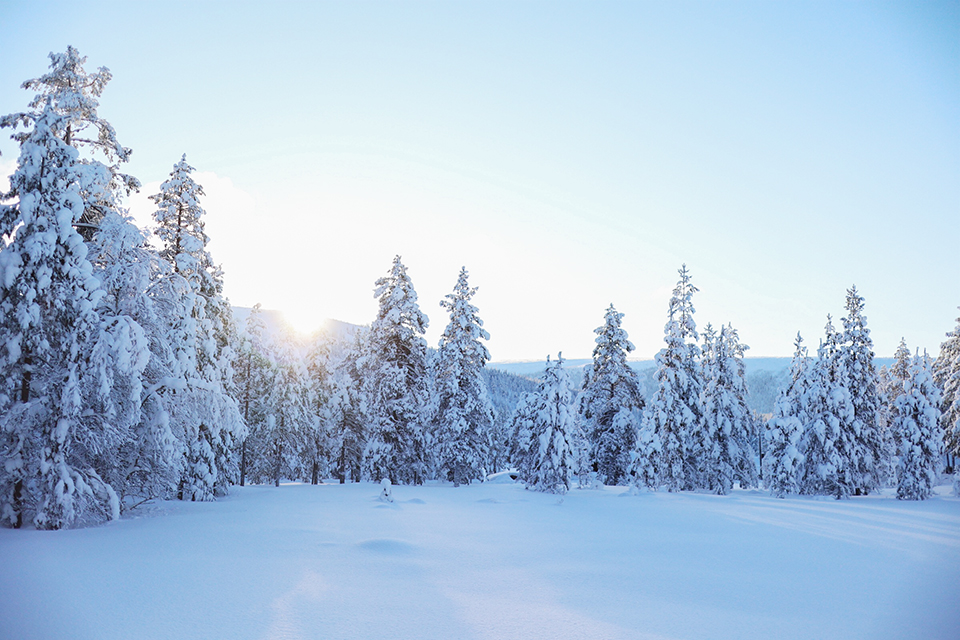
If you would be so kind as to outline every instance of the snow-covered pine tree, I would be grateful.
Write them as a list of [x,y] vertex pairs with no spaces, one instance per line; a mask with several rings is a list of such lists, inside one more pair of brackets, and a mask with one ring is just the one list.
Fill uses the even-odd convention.
[[138,336],[130,334],[127,344],[109,344],[118,337],[104,332],[96,307],[103,294],[88,258],[88,249],[74,227],[84,213],[83,185],[89,183],[88,168],[78,163],[78,151],[63,140],[70,118],[58,113],[48,99],[41,112],[18,114],[13,124],[29,128],[14,137],[22,144],[18,166],[10,181],[10,191],[1,198],[15,203],[0,206],[0,237],[12,238],[0,251],[0,378],[4,381],[0,400],[0,423],[5,438],[1,482],[2,520],[13,526],[20,526],[26,513],[34,513],[33,522],[39,529],[59,529],[81,518],[115,518],[120,514],[116,492],[89,466],[91,454],[117,446],[126,439],[129,425],[114,421],[117,415],[92,415],[86,407],[97,407],[112,413],[114,376],[120,369],[136,376]]
[[903,393],[904,382],[910,379],[910,370],[912,362],[912,356],[907,346],[906,341],[902,338],[894,355],[894,363],[889,367],[880,367],[877,372],[878,382],[877,388],[880,401],[880,408],[878,412],[878,423],[884,447],[883,466],[881,474],[886,483],[896,483],[896,474],[897,442],[893,427],[896,416],[896,400]]
[[435,395],[434,431],[440,475],[457,486],[484,479],[494,415],[482,373],[490,354],[481,340],[489,340],[489,336],[471,300],[477,289],[469,286],[467,269],[463,266],[453,291],[439,304],[449,312],[450,320],[441,337],[438,351],[432,367]]
[[311,418],[306,430],[302,448],[303,480],[318,485],[331,471],[336,475],[338,471],[334,458],[337,452],[338,439],[331,410],[332,371],[335,367],[334,352],[336,341],[321,331],[314,336],[304,352],[303,369]]
[[[71,46],[64,54],[51,54],[51,71],[40,78],[26,81],[22,88],[38,91],[29,104],[31,111],[0,117],[0,127],[24,128],[11,136],[21,143],[21,150],[34,145],[37,120],[42,110],[51,113],[47,123],[53,135],[72,150],[73,184],[64,183],[58,186],[66,191],[74,188],[82,201],[81,212],[70,221],[84,240],[94,240],[97,227],[105,215],[120,219],[119,202],[122,195],[140,186],[135,179],[119,172],[115,163],[128,160],[131,151],[118,144],[113,127],[97,115],[98,99],[111,76],[104,67],[94,74],[86,74],[83,68],[84,59]],[[84,400],[83,415],[91,430],[99,419],[102,438],[76,437],[71,448],[69,464],[78,469],[87,469],[123,494],[134,485],[145,487],[152,472],[147,471],[149,456],[135,459],[146,463],[128,474],[124,447],[102,447],[101,439],[124,443],[141,439],[141,434],[129,435],[130,428],[140,421],[142,381],[141,374],[147,361],[147,340],[129,303],[118,314],[117,298],[111,289],[105,297],[97,297],[99,325],[88,370],[78,383],[92,386],[79,392]],[[121,266],[104,263],[103,243],[97,243],[91,256],[98,262],[93,276],[100,278]],[[138,296],[145,293],[127,284],[124,295]],[[9,198],[21,197],[12,183]],[[87,148],[90,153],[83,158],[77,150]],[[88,136],[88,129],[94,130],[95,137]],[[104,164],[98,156],[113,164]]]
[[648,403],[641,416],[635,448],[631,454],[630,479],[633,491],[643,488],[650,490],[657,490],[661,485],[659,464],[662,452],[662,443],[653,416],[652,403]]
[[[705,385],[702,394],[702,400],[706,435],[699,470],[700,487],[722,495],[729,493],[735,481],[745,488],[757,485],[756,462],[751,444],[754,423],[752,414],[746,403],[747,394],[743,356],[746,346],[740,343],[737,332],[730,324],[722,327],[719,336],[706,342],[704,364]],[[704,336],[712,336],[712,329]]]
[[174,167],[170,177],[151,198],[157,206],[154,217],[158,225],[156,233],[162,244],[161,256],[173,264],[174,275],[185,281],[183,298],[187,311],[171,325],[172,342],[176,347],[176,359],[188,378],[178,422],[186,449],[186,460],[178,494],[182,499],[209,500],[225,493],[229,485],[239,481],[239,444],[245,436],[246,429],[235,400],[228,392],[233,376],[231,343],[237,342],[231,335],[235,330],[229,305],[222,295],[222,272],[213,262],[206,248],[208,240],[202,219],[204,212],[198,201],[204,190],[189,176],[194,169],[187,164],[184,156]]
[[[891,442],[891,458],[896,458],[896,436],[893,432],[893,426],[896,416],[896,400],[903,393],[904,383],[910,379],[913,357],[906,343],[905,338],[902,338],[894,355],[894,362],[888,369],[884,367],[878,372],[881,382],[879,386],[884,403],[881,413],[881,419]],[[895,472],[896,460],[891,461],[892,468],[890,478],[895,483]]]
[[666,346],[656,356],[657,370],[655,376],[658,388],[648,404],[645,418],[647,425],[642,447],[638,447],[633,466],[635,483],[639,477],[654,478],[670,492],[698,486],[697,469],[698,444],[703,437],[703,411],[700,396],[703,387],[700,360],[700,349],[696,343],[698,336],[693,315],[692,295],[699,290],[690,282],[690,274],[683,264],[678,283],[669,302],[669,319],[664,329]]
[[957,325],[954,330],[946,334],[947,340],[941,343],[940,353],[933,366],[934,381],[942,391],[941,404],[941,428],[948,455],[954,458],[953,463],[955,478],[955,492],[960,496],[960,470],[957,469],[956,456],[960,456],[960,318],[957,318]]
[[187,163],[185,153],[179,162],[175,164],[169,178],[161,185],[159,193],[149,197],[157,206],[154,216],[157,223],[155,234],[161,243],[161,256],[173,264],[175,272],[183,275],[195,288],[216,289],[218,284],[215,280],[218,274],[206,247],[209,241],[202,218],[205,214],[199,200],[204,194],[203,188],[190,175],[195,169]]
[[309,449],[311,431],[315,425],[316,417],[311,410],[311,402],[306,370],[289,335],[275,347],[276,374],[269,392],[267,431],[264,444],[269,478],[277,487],[282,478],[294,479],[302,477],[304,462],[313,470],[313,465],[319,465],[317,457],[311,454],[309,460],[304,460],[303,451]]
[[416,292],[400,257],[396,256],[388,276],[377,280],[375,294],[379,301],[379,311],[371,326],[361,366],[369,410],[370,438],[366,444],[364,458],[367,475],[375,482],[387,477],[396,484],[423,484],[427,475],[424,425],[427,402],[427,344],[423,337],[429,318],[419,310]]
[[805,403],[808,389],[810,365],[806,347],[802,344],[802,338],[798,332],[795,344],[795,350],[790,371],[790,380],[786,387],[782,388],[774,409],[774,414],[767,424],[763,475],[766,486],[774,497],[782,498],[787,495],[799,493],[804,461],[801,451],[801,439],[805,425],[809,420]]
[[849,391],[843,383],[845,378],[840,357],[839,337],[828,314],[825,337],[818,350],[818,356],[811,371],[811,383],[807,386],[806,409],[811,421],[806,424],[802,444],[804,456],[804,478],[801,488],[801,493],[819,495],[832,495],[839,499],[849,497],[854,491],[856,467],[855,461],[856,441],[851,426],[853,422],[853,409]]
[[248,431],[241,443],[240,468],[240,486],[245,486],[248,468],[252,459],[263,454],[262,436],[266,427],[267,415],[269,411],[268,392],[273,386],[275,371],[269,350],[264,338],[265,324],[261,314],[261,306],[258,302],[252,309],[238,338],[237,356],[234,364],[235,372],[234,382],[237,392],[238,408]]
[[841,337],[840,358],[844,377],[840,382],[848,390],[853,411],[852,423],[847,427],[854,441],[852,455],[853,491],[857,494],[867,494],[878,489],[886,480],[884,473],[887,466],[886,453],[878,416],[880,405],[877,389],[877,378],[872,341],[866,318],[863,314],[864,299],[853,285],[846,293],[846,316],[842,318],[843,330]]
[[715,491],[715,487],[711,487],[714,471],[721,471],[711,469],[710,465],[714,463],[714,454],[719,455],[719,448],[715,453],[712,438],[712,425],[708,422],[707,408],[704,403],[708,384],[715,365],[716,353],[718,349],[718,336],[711,323],[707,323],[702,333],[703,338],[700,356],[700,363],[703,385],[700,394],[700,401],[704,412],[702,428],[699,432],[691,433],[686,442],[688,459],[693,463],[687,468],[687,474],[690,484],[685,488],[692,489],[707,489]]
[[510,422],[510,437],[508,458],[513,468],[518,470],[532,468],[534,464],[532,458],[534,454],[533,441],[533,428],[534,410],[537,403],[537,391],[523,392],[519,399]]
[[237,401],[238,393],[234,381],[236,372],[233,365],[237,356],[235,348],[238,343],[238,328],[230,302],[222,294],[223,272],[217,266],[216,271],[219,286],[213,294],[206,298],[207,315],[211,320],[212,343],[208,343],[207,351],[210,355],[210,366],[203,373],[214,391],[217,407],[216,415],[220,423],[217,453],[217,481],[214,486],[215,496],[226,495],[231,485],[236,485],[239,481],[240,446],[247,430],[240,414]]
[[524,422],[520,425],[522,449],[526,452],[520,458],[518,470],[521,479],[529,489],[550,493],[566,493],[570,488],[573,477],[577,470],[576,456],[579,445],[576,441],[577,429],[570,382],[566,371],[563,367],[562,355],[558,355],[558,360],[551,362],[548,355],[544,376],[535,395],[529,399],[524,408]]
[[835,419],[830,419],[828,407],[828,396],[831,390],[831,386],[822,355],[825,349],[822,340],[816,357],[811,363],[808,369],[808,383],[801,401],[802,410],[807,416],[801,440],[801,452],[803,456],[803,474],[800,486],[800,493],[807,495],[828,495],[832,489],[840,465],[835,444],[838,426]]
[[627,355],[635,349],[621,325],[623,315],[611,304],[605,312],[604,324],[594,330],[597,335],[592,363],[585,372],[578,402],[578,418],[588,445],[589,459],[600,479],[607,484],[616,485],[624,483],[628,478],[631,461],[630,456],[635,447],[639,416],[644,405],[637,373],[627,364]]
[[921,500],[931,497],[940,466],[943,447],[941,431],[938,423],[940,416],[939,406],[940,392],[933,380],[929,359],[925,353],[922,357],[917,353],[910,366],[908,379],[904,380],[901,394],[896,398],[893,428],[898,446],[897,485],[897,499]]
[[911,374],[912,356],[904,338],[902,338],[894,355],[894,362],[890,368],[890,373],[891,383],[897,390],[894,399],[902,393],[903,382],[909,379]]
[[[183,388],[185,379],[182,372],[178,371],[168,333],[168,315],[184,312],[175,292],[169,288],[172,269],[147,242],[147,236],[129,220],[115,211],[107,211],[101,219],[92,243],[95,272],[104,293],[98,306],[104,327],[115,333],[120,329],[133,335],[135,331],[130,320],[142,329],[145,343],[140,355],[145,359],[140,376],[122,375],[124,382],[113,390],[124,394],[122,405],[132,412],[130,437],[117,449],[101,452],[97,467],[119,494],[122,508],[150,499],[170,496],[176,485],[182,465],[182,445],[171,427],[171,414],[177,401],[176,391]],[[136,390],[142,386],[142,394]]]
[[882,365],[877,368],[877,391],[879,402],[878,417],[877,417],[879,429],[884,436],[889,433],[890,415],[890,407],[892,404],[892,400],[890,396],[890,390],[892,382],[890,368],[886,366]]
[[325,400],[321,412],[321,420],[329,434],[329,447],[331,454],[334,475],[343,483],[350,481],[359,482],[363,476],[363,457],[367,438],[365,425],[368,412],[359,364],[366,340],[366,329],[362,328],[355,334],[351,343],[344,348],[341,356],[337,359],[328,359],[322,363],[325,371],[321,389]]

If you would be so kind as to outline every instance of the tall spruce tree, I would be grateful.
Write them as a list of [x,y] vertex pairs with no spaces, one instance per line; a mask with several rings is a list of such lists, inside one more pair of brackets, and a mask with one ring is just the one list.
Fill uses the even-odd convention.
[[96,276],[104,293],[98,305],[104,327],[115,333],[119,329],[134,336],[139,326],[143,334],[143,348],[138,352],[143,361],[137,365],[138,375],[119,375],[124,381],[113,389],[123,397],[116,401],[129,412],[132,426],[129,437],[118,448],[100,452],[96,466],[119,494],[122,507],[135,505],[154,498],[168,497],[175,488],[181,471],[182,445],[170,423],[178,398],[176,391],[183,388],[185,377],[177,368],[167,328],[171,317],[184,311],[170,280],[172,269],[148,243],[147,236],[128,219],[114,211],[107,211],[99,222],[96,235],[90,244]]
[[240,486],[245,486],[251,463],[255,457],[262,455],[264,448],[263,441],[269,409],[269,395],[267,391],[272,388],[275,374],[272,357],[264,336],[265,326],[261,310],[261,306],[258,302],[252,309],[244,324],[244,329],[240,332],[236,358],[234,366],[236,373],[234,381],[237,391],[238,407],[246,427],[246,434],[241,440],[240,469]]
[[[86,60],[72,46],[64,53],[52,54],[49,73],[23,83],[23,89],[36,91],[27,111],[0,117],[0,128],[11,128],[21,151],[17,170],[10,180],[10,191],[0,198],[13,204],[0,206],[0,234],[9,240],[0,250],[0,270],[5,272],[0,302],[3,312],[0,333],[8,334],[6,366],[16,369],[3,377],[16,393],[0,391],[0,410],[7,456],[0,475],[0,513],[8,523],[19,527],[27,510],[40,528],[60,528],[80,519],[116,517],[120,502],[110,483],[121,479],[114,471],[120,463],[116,449],[130,438],[129,430],[139,419],[141,374],[146,361],[146,339],[136,321],[128,315],[111,316],[109,308],[99,308],[102,298],[83,240],[92,239],[99,220],[108,212],[115,212],[122,192],[137,188],[138,181],[101,162],[127,161],[131,151],[119,145],[111,125],[97,115],[98,99],[111,76],[107,68],[88,75],[82,67]],[[96,138],[87,138],[86,129],[96,129]]]
[[763,476],[766,486],[772,495],[779,498],[800,492],[804,459],[801,450],[801,439],[805,425],[809,420],[806,404],[809,381],[809,369],[810,365],[806,347],[802,343],[802,338],[798,332],[795,344],[795,351],[791,365],[789,382],[781,391],[774,408],[774,414],[767,424],[765,438],[767,442]]
[[223,274],[206,249],[208,240],[202,219],[204,212],[198,201],[204,190],[189,175],[195,170],[186,161],[185,156],[174,167],[169,179],[161,184],[160,192],[150,197],[157,206],[154,216],[157,223],[156,233],[162,244],[161,256],[172,264],[175,276],[182,279],[186,312],[174,320],[170,330],[179,366],[187,378],[178,420],[186,452],[186,458],[178,492],[179,498],[191,500],[210,500],[225,493],[230,485],[239,481],[239,446],[246,435],[246,428],[236,402],[229,392],[233,384],[233,360],[235,356],[231,344],[236,344],[231,309],[222,295]]
[[533,464],[530,458],[533,447],[533,430],[534,408],[537,402],[537,393],[532,391],[523,393],[519,398],[511,419],[509,429],[510,434],[508,458],[512,466],[518,471],[524,468],[531,468]]
[[348,481],[359,482],[363,477],[363,459],[367,436],[365,425],[368,411],[360,366],[367,332],[362,327],[344,348],[340,358],[330,358],[320,361],[325,369],[323,391],[325,401],[321,410],[321,418],[330,436],[330,448],[334,475],[343,483]]
[[954,330],[946,334],[947,340],[941,343],[940,353],[933,366],[934,381],[942,391],[941,402],[941,429],[948,454],[953,457],[956,493],[960,496],[960,473],[957,469],[956,456],[960,456],[960,318],[957,318],[957,325]]
[[[38,529],[59,529],[84,517],[107,518],[119,516],[119,502],[113,489],[88,465],[94,452],[119,445],[125,439],[128,425],[111,420],[112,391],[117,373],[137,374],[136,367],[121,367],[124,349],[129,354],[137,350],[135,335],[125,344],[104,332],[96,307],[103,294],[93,272],[87,249],[75,226],[84,214],[83,185],[89,183],[87,168],[78,162],[78,151],[64,140],[70,117],[59,113],[47,99],[42,111],[18,115],[16,122],[29,128],[15,137],[21,142],[20,158],[4,200],[15,200],[11,205],[0,205],[0,236],[13,238],[0,252],[0,379],[4,380],[0,403],[0,422],[4,436],[4,465],[0,465],[3,520],[16,528],[30,512]],[[108,414],[92,414],[86,407],[98,407]],[[141,362],[135,354],[126,363]]]
[[524,422],[520,425],[523,453],[520,458],[518,470],[521,479],[529,489],[550,493],[564,494],[570,489],[577,467],[577,452],[580,445],[577,441],[577,428],[569,378],[563,366],[562,355],[558,355],[558,359],[551,362],[548,355],[545,372],[536,393],[524,407]]
[[806,494],[823,495],[832,495],[839,499],[851,496],[855,486],[855,466],[853,462],[857,444],[851,426],[853,422],[853,410],[850,393],[844,383],[845,378],[840,357],[839,335],[832,324],[832,319],[828,316],[824,338],[818,350],[818,355],[811,372],[805,405],[810,420],[805,426],[802,447],[805,459],[804,476],[801,491]]
[[880,400],[880,409],[878,413],[878,424],[883,440],[884,452],[882,463],[881,477],[885,478],[885,483],[896,483],[896,469],[897,447],[896,435],[894,428],[897,413],[896,404],[897,398],[903,393],[904,383],[910,379],[911,371],[912,356],[903,337],[894,355],[894,362],[889,368],[885,367],[878,368],[878,396]]
[[427,478],[427,456],[424,425],[427,400],[427,344],[423,337],[429,318],[419,310],[416,291],[399,256],[395,256],[389,275],[377,280],[375,294],[379,302],[379,311],[370,329],[361,367],[369,410],[370,438],[366,444],[364,459],[367,475],[375,482],[386,478],[397,484],[422,484]]
[[319,466],[319,456],[322,452],[322,444],[316,454],[311,451],[309,457],[302,455],[316,442],[312,437],[316,417],[311,410],[311,401],[305,368],[291,337],[287,336],[275,346],[275,361],[276,373],[273,384],[268,394],[267,422],[264,443],[266,474],[277,488],[282,478],[295,479],[303,476],[305,463],[312,473],[315,464]]
[[873,344],[867,324],[867,318],[863,315],[864,299],[853,286],[847,291],[845,308],[848,314],[842,318],[843,330],[841,337],[840,360],[844,377],[840,382],[849,391],[853,415],[847,429],[853,440],[850,462],[854,494],[868,494],[884,484],[885,454],[884,440],[879,421],[880,402],[877,389],[877,376],[874,360]]
[[[743,354],[748,347],[740,343],[736,330],[730,324],[722,327],[718,337],[706,341],[704,364],[705,385],[702,394],[705,434],[698,472],[699,487],[721,495],[729,493],[735,481],[745,488],[757,485],[756,463],[752,446],[754,420],[746,401],[747,394]],[[709,331],[704,335],[712,336],[713,332]]]
[[433,368],[435,396],[434,432],[441,476],[458,486],[485,478],[486,470],[484,465],[488,456],[494,414],[482,373],[490,354],[481,340],[489,340],[489,336],[471,300],[477,289],[469,286],[467,269],[463,267],[453,292],[439,304],[450,313],[450,320],[442,335]]
[[[15,300],[30,289],[46,297],[35,302],[44,311],[31,319],[33,338],[12,340],[9,349],[26,349],[16,357],[24,371],[19,395],[27,405],[33,393],[44,394],[45,374],[64,377],[46,390],[57,395],[53,388],[73,389],[69,396],[56,399],[57,409],[73,416],[40,437],[53,439],[44,449],[43,483],[30,482],[26,495],[21,463],[30,464],[19,437],[10,435],[10,478],[15,495],[9,510],[11,524],[22,523],[24,498],[32,510],[42,484],[57,495],[44,497],[34,512],[37,525],[56,529],[82,517],[110,517],[119,503],[110,483],[125,491],[125,474],[115,472],[122,465],[122,444],[130,440],[130,428],[140,420],[141,375],[147,359],[145,334],[130,314],[113,314],[110,291],[106,297],[89,278],[90,257],[102,258],[98,246],[91,255],[73,244],[92,240],[101,219],[108,214],[118,216],[119,197],[140,185],[136,180],[119,172],[116,163],[128,160],[131,151],[118,144],[112,126],[97,115],[98,99],[111,77],[107,68],[88,75],[83,68],[84,60],[72,46],[65,53],[52,54],[49,73],[24,83],[22,88],[36,91],[27,111],[0,117],[0,127],[12,128],[21,148],[20,161],[8,194],[0,194],[0,200],[16,201],[2,208],[0,236],[8,237],[10,244],[0,249],[7,259],[6,304],[18,307],[30,300]],[[69,352],[48,358],[44,355],[46,349],[62,347]],[[17,319],[7,316],[5,311],[6,328],[15,331]],[[63,334],[52,343],[43,335],[50,330]],[[112,266],[100,263],[93,275],[95,279]],[[55,318],[64,326],[38,329]],[[32,411],[30,419],[43,422],[42,411]],[[65,360],[84,362],[79,373]],[[78,235],[72,236],[63,226],[71,225]],[[6,416],[13,420],[21,405]],[[57,281],[64,274],[73,284]],[[60,473],[60,480],[51,481],[52,473]],[[39,276],[33,286],[28,279]]]
[[303,479],[313,484],[319,484],[322,478],[331,471],[336,472],[336,466],[331,464],[336,448],[336,431],[328,408],[331,403],[331,378],[333,366],[333,340],[323,332],[318,332],[305,351],[302,366],[302,374],[305,378],[309,412],[311,417],[306,429],[303,444]]
[[693,317],[695,310],[692,304],[692,297],[698,290],[691,282],[689,273],[684,264],[680,271],[680,280],[674,290],[669,303],[669,318],[664,330],[666,346],[656,356],[657,370],[655,376],[658,387],[647,408],[645,419],[647,432],[637,453],[634,465],[634,478],[653,478],[670,492],[697,487],[699,480],[697,473],[697,459],[701,451],[695,444],[702,440],[704,420],[700,397],[703,386],[699,347],[696,342],[699,338]]
[[933,496],[933,487],[937,479],[943,447],[939,423],[940,413],[939,408],[940,392],[933,380],[929,358],[916,354],[910,366],[908,379],[903,381],[901,394],[896,399],[894,416],[892,428],[898,445],[897,486],[897,499],[922,500]]
[[635,447],[640,412],[644,405],[637,374],[628,364],[626,356],[635,349],[621,325],[623,315],[611,304],[605,312],[604,324],[594,330],[597,335],[592,362],[585,372],[578,402],[578,417],[587,442],[590,460],[600,479],[607,484],[616,485],[621,484],[628,479],[631,460],[630,456]]

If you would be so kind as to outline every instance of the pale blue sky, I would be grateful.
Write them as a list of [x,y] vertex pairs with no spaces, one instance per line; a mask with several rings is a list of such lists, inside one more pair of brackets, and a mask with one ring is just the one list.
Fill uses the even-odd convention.
[[[701,291],[696,300],[698,324],[733,322],[754,355],[788,355],[797,330],[815,347],[828,312],[840,318],[846,288],[855,283],[863,295],[878,355],[891,356],[900,338],[936,352],[960,304],[960,3],[771,2],[613,3],[255,3],[60,3],[0,1],[0,113],[22,110],[28,97],[18,84],[45,71],[48,53],[74,45],[88,58],[88,69],[107,65],[115,75],[99,110],[135,154],[127,169],[154,189],[184,152],[208,184],[212,252],[226,269],[227,291],[234,303],[285,309],[303,326],[327,316],[364,324],[376,313],[372,285],[399,252],[410,269],[435,342],[446,321],[438,302],[453,287],[461,264],[469,268],[495,359],[534,359],[562,350],[567,357],[587,357],[607,304],[616,303],[642,358],[660,349],[668,296],[685,261]],[[8,169],[16,149],[4,138],[0,165]]]

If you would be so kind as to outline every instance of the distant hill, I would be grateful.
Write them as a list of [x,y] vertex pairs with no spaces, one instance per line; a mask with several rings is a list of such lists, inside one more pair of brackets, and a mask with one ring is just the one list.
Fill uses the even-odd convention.
[[[777,373],[789,368],[792,357],[745,357],[744,362],[748,378],[752,375],[763,371],[771,373]],[[517,375],[528,377],[539,378],[545,367],[545,360],[537,360],[535,361],[505,361],[491,362],[486,366]],[[580,370],[591,363],[592,359],[573,359],[565,361],[564,367],[572,371]],[[657,365],[653,359],[629,361],[630,366],[638,372],[653,368]],[[874,362],[877,367],[884,366],[889,366],[894,362],[894,358],[875,358]]]
[[[275,341],[286,335],[298,335],[284,317],[281,311],[275,310],[261,309],[261,316],[264,320],[266,337],[271,341]],[[317,332],[344,341],[351,341],[359,326],[334,319],[325,319]],[[234,318],[238,325],[242,329],[251,312],[251,308],[234,306],[233,310]]]

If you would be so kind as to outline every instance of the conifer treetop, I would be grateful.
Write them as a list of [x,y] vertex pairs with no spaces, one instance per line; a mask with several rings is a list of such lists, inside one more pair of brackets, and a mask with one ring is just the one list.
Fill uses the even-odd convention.
[[396,327],[402,339],[409,339],[413,336],[425,334],[430,319],[419,309],[417,294],[407,273],[407,269],[401,260],[401,256],[397,255],[394,259],[389,275],[378,279],[375,283],[375,295],[379,302],[378,316],[373,324],[381,326],[390,325]]
[[699,339],[694,318],[695,309],[692,302],[692,296],[700,290],[692,284],[690,273],[684,263],[678,272],[681,277],[671,295],[668,311],[670,321],[664,331],[669,334],[671,330],[671,324],[675,322],[677,327],[673,330],[677,331],[681,339],[689,338],[695,341]]
[[191,272],[212,267],[212,260],[205,250],[209,241],[203,219],[205,212],[200,203],[199,198],[205,195],[202,186],[195,182],[190,174],[196,169],[188,164],[185,153],[179,162],[175,164],[169,178],[160,185],[160,192],[148,197],[158,206],[153,215],[157,223],[156,234],[163,244],[160,256],[172,263],[176,272]]
[[905,338],[902,338],[894,355],[895,361],[890,370],[891,375],[898,381],[902,382],[910,378],[911,355],[906,343]]
[[[24,89],[37,92],[27,105],[32,111],[15,113],[0,117],[0,128],[28,126],[48,104],[64,119],[53,125],[53,133],[68,145],[78,149],[88,147],[95,152],[102,153],[109,163],[128,162],[133,150],[118,143],[115,130],[109,122],[98,115],[99,99],[112,76],[108,68],[100,67],[95,73],[87,73],[83,67],[87,59],[72,46],[68,46],[67,51],[62,53],[50,53],[50,71],[38,78],[27,80],[20,86]],[[116,188],[122,187],[128,193],[138,190],[141,184],[136,178],[119,172],[115,166],[109,168],[110,176],[108,181]],[[22,144],[29,134],[25,131],[12,134],[12,138]]]
[[[478,288],[469,286],[467,269],[462,267],[452,294],[446,295],[444,300],[440,300],[440,305],[450,313],[450,322],[446,328],[440,340],[440,348],[455,339],[463,339],[474,341],[481,339],[489,340],[489,334],[483,327],[483,320],[478,316],[479,309],[470,302]],[[479,348],[478,355],[484,363],[490,358],[485,346],[477,342]]]
[[621,323],[624,314],[618,312],[611,302],[604,315],[604,324],[594,330],[597,335],[591,364],[586,370],[582,385],[583,391],[580,401],[580,411],[584,413],[586,418],[593,420],[602,419],[611,420],[616,410],[623,407],[634,408],[643,404],[639,388],[638,377],[627,361],[627,354],[635,349]]
[[795,383],[803,376],[806,369],[806,364],[808,356],[808,351],[807,347],[803,345],[803,339],[799,331],[798,332],[794,342],[795,349],[791,365],[791,380]]
[[609,352],[608,346],[612,344],[621,345],[623,350],[617,349],[616,354],[622,354],[629,353],[634,351],[635,347],[629,339],[626,331],[622,329],[621,324],[624,314],[617,311],[612,302],[605,312],[603,325],[593,331],[598,336],[595,340],[596,346],[593,353],[595,361],[599,357],[613,356],[614,354]]

